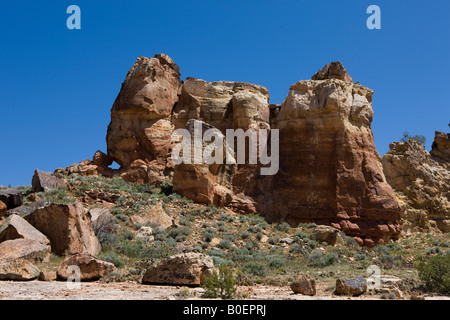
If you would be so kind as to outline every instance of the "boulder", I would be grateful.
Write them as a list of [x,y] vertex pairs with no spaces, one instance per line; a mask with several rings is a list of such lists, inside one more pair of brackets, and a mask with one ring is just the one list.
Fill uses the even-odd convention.
[[71,266],[76,266],[80,268],[80,281],[93,281],[97,280],[101,278],[107,274],[115,271],[115,267],[114,264],[96,259],[95,257],[87,253],[76,253],[78,254],[73,254],[66,257],[59,267],[57,273],[58,278],[66,280],[75,273],[71,270],[67,269]]
[[9,259],[22,259],[27,260],[31,262],[48,262],[50,259],[51,251],[49,246],[34,240],[21,238],[23,239],[8,240],[0,243],[0,260]]
[[92,161],[93,164],[102,167],[106,167],[110,166],[113,162],[113,160],[111,157],[104,153],[99,150],[97,150],[94,155]]
[[313,296],[316,295],[316,287],[315,280],[313,279],[309,279],[307,276],[303,275],[299,275],[295,281],[291,283],[290,287],[294,293],[299,293],[303,295]]
[[336,289],[335,294],[340,295],[355,296],[359,296],[366,292],[367,290],[367,285],[366,280],[363,276],[359,276],[353,279],[337,279],[336,282]]
[[0,227],[0,242],[4,242],[4,241],[24,238],[36,241],[45,245],[49,245],[50,243],[46,236],[44,235],[36,229],[24,219],[18,215],[12,214],[14,215],[9,216]]
[[114,223],[114,218],[109,209],[103,208],[93,208],[89,210],[89,212],[91,217],[91,221],[94,232],[96,236],[102,233],[105,234],[112,234],[116,232],[116,227]]
[[34,264],[29,261],[22,259],[0,259],[0,280],[26,281],[33,280],[40,276],[40,270]]
[[34,192],[44,192],[57,187],[60,186],[64,185],[64,184],[63,180],[59,178],[54,176],[50,173],[48,172],[44,172],[37,169],[36,169],[32,179],[32,188]]
[[0,202],[0,218],[6,215],[7,213],[8,208],[7,208],[6,204],[1,201]]
[[67,251],[74,253],[79,253],[84,252],[94,254],[98,254],[101,249],[100,243],[94,233],[91,223],[90,215],[86,212],[81,204],[77,202],[72,204],[53,204],[40,208],[25,216],[23,218],[45,235],[50,241],[52,252],[58,255],[62,255]]
[[335,245],[337,241],[339,234],[339,230],[335,228],[328,226],[323,225],[319,225],[314,228],[313,233],[314,234],[317,241],[321,242],[325,242],[330,245]]
[[183,253],[181,254],[175,255],[165,259],[160,262],[149,267],[143,276],[142,283],[147,284],[158,284],[181,285],[200,285],[203,281],[205,277],[211,275],[214,267],[213,261],[211,257],[203,254],[193,253]]
[[22,192],[16,189],[7,189],[3,190],[0,190],[0,201],[4,203],[7,207],[8,209],[12,209],[21,206],[23,203],[23,197]]

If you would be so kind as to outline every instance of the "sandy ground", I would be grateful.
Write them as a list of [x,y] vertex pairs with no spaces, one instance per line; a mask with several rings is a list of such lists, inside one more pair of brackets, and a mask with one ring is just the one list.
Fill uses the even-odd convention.
[[[180,287],[172,286],[152,286],[133,283],[81,283],[81,287],[77,289],[69,289],[66,282],[44,282],[40,281],[24,282],[0,281],[0,299],[5,300],[173,300],[180,299],[179,295]],[[293,294],[289,288],[283,288],[263,286],[257,286],[253,287],[240,287],[238,291],[247,293],[247,299],[276,300],[330,300],[351,299],[358,300],[377,299],[377,296],[367,295],[360,297],[352,298],[335,296],[328,292],[320,292],[314,297],[303,296],[298,294]],[[204,290],[200,288],[190,288],[187,299],[199,299]],[[442,300],[450,300],[450,297],[426,297],[427,300],[437,299]]]

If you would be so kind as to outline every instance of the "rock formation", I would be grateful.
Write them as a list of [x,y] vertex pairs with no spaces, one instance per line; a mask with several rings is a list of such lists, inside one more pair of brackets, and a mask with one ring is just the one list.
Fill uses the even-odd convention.
[[[270,222],[286,221],[293,226],[301,222],[313,222],[332,226],[356,238],[360,244],[375,245],[397,237],[400,231],[399,221],[400,209],[392,189],[386,182],[374,144],[371,124],[373,113],[371,102],[373,91],[359,84],[355,84],[340,62],[333,62],[317,72],[311,80],[301,81],[291,86],[289,94],[281,105],[269,104],[269,94],[266,88],[253,84],[227,81],[211,82],[188,77],[182,84],[178,67],[167,55],[159,54],[152,58],[139,57],[128,73],[111,111],[111,120],[107,134],[108,155],[97,153],[92,159],[58,171],[62,173],[119,175],[127,181],[160,185],[165,180],[173,180],[174,191],[195,201],[229,207],[235,211],[261,214]],[[190,131],[197,120],[203,129],[216,128],[223,136],[228,129],[279,130],[280,144],[280,166],[277,175],[263,177],[260,173],[260,164],[251,164],[247,155],[243,164],[174,164],[171,153],[177,142],[170,137],[175,129],[186,128]],[[122,167],[114,171],[108,167],[113,160]],[[261,146],[254,142],[257,149]]]
[[402,214],[404,229],[406,233],[422,230],[426,230],[434,227],[444,232],[450,232],[450,164],[448,156],[450,152],[450,135],[436,131],[436,137],[432,147],[432,151],[428,153],[420,142],[411,139],[404,142],[395,142],[390,145],[390,150],[382,157],[382,163],[387,180],[398,194],[402,208]]
[[332,78],[320,80],[301,81],[291,86],[289,93],[271,127],[280,130],[280,172],[272,179],[273,200],[266,216],[271,220],[284,220],[293,225],[303,222],[313,222],[332,226],[368,245],[381,243],[399,234],[400,228],[397,222],[400,212],[399,207],[391,188],[386,182],[375,147],[371,127],[373,112],[371,103],[373,91],[360,85]]

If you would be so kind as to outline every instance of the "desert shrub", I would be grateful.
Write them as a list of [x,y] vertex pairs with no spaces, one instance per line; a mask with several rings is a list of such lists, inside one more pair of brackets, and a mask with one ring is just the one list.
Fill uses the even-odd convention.
[[262,264],[257,262],[246,262],[242,267],[242,271],[245,273],[250,274],[256,276],[265,277],[267,274],[267,270],[265,266],[265,265]]
[[259,243],[255,241],[248,241],[245,245],[245,247],[249,250],[255,250],[259,249]]
[[335,252],[329,253],[324,253],[320,250],[314,250],[308,257],[308,265],[315,267],[325,267],[333,264],[338,261],[338,256]]
[[417,265],[417,269],[419,274],[419,278],[425,283],[425,288],[429,291],[436,292],[448,295],[450,294],[450,255],[447,254],[443,255],[438,255],[431,257],[426,260],[421,262]]
[[124,240],[119,243],[118,249],[125,255],[132,258],[142,258],[143,255],[145,251],[145,246],[142,240],[136,240],[128,241]]
[[215,298],[230,299],[234,297],[236,293],[237,287],[237,281],[233,271],[229,266],[225,264],[221,264],[219,267],[219,272],[213,271],[212,275],[206,277],[202,285],[206,292],[203,295],[204,298]]
[[167,233],[163,230],[160,228],[156,226],[148,225],[152,227],[152,234],[156,242],[157,241],[162,241],[162,242],[167,240]]
[[114,264],[116,268],[118,268],[122,267],[125,263],[123,259],[115,252],[111,251],[107,252],[103,252],[103,253],[99,255],[99,259],[102,260],[109,262]]
[[276,230],[277,230],[281,232],[286,232],[290,229],[290,225],[286,222],[282,222],[284,223],[279,224],[276,226]]
[[226,255],[226,253],[218,249],[213,249],[209,251],[206,253],[212,257],[214,256],[221,257],[225,257]]
[[275,245],[280,241],[280,237],[278,236],[273,237],[269,238],[269,244],[274,245]]
[[246,239],[250,237],[250,233],[247,231],[245,231],[241,233],[241,239]]
[[191,222],[186,218],[184,217],[180,217],[179,221],[180,225],[184,226],[189,227],[191,226]]
[[259,226],[255,226],[253,225],[249,227],[248,230],[248,231],[253,233],[257,233],[262,231],[262,228]]
[[284,260],[277,258],[273,258],[275,259],[271,259],[268,263],[269,267],[277,269],[283,267],[285,264]]
[[119,238],[122,240],[133,240],[135,238],[135,234],[131,231],[125,227],[120,229]]
[[233,247],[231,241],[227,240],[221,240],[219,244],[218,243],[218,248],[223,249],[231,249],[229,248]]
[[168,232],[168,236],[174,239],[175,241],[180,242],[185,241],[188,235],[189,236],[191,232],[191,229],[185,226],[181,226],[173,229],[172,229]]
[[250,253],[248,249],[242,248],[234,248],[231,253],[231,257],[232,261],[237,262],[244,262],[248,261],[250,257]]
[[218,218],[218,220],[223,221],[229,222],[233,222],[235,219],[236,218],[228,214],[220,214]]
[[298,228],[305,228],[307,229],[316,227],[316,224],[314,223],[299,223]]
[[294,254],[300,254],[305,255],[309,253],[308,249],[298,244],[295,244],[291,246],[289,250],[289,253]]
[[211,241],[214,237],[214,232],[213,232],[206,230],[205,231],[203,234],[202,239],[207,242],[211,242]]
[[160,190],[161,188],[161,193],[166,194],[164,195],[168,196],[172,194],[173,186],[171,182],[166,180],[161,185]]
[[308,247],[312,249],[315,249],[317,245],[315,241],[313,240],[309,240],[307,243]]
[[408,140],[409,140],[417,141],[425,145],[426,141],[426,140],[425,136],[421,135],[417,135],[411,136],[408,131],[405,131],[403,134],[402,139],[401,137],[400,141],[405,142]]
[[117,242],[117,235],[113,233],[109,233],[101,232],[97,234],[97,237],[100,243],[102,248],[111,248],[115,246]]

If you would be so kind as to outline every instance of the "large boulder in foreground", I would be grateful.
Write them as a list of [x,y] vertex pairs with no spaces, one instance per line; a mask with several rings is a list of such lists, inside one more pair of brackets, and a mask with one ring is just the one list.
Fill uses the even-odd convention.
[[30,239],[25,239],[21,238],[23,239],[8,240],[0,243],[0,260],[15,259],[22,259],[27,260],[31,262],[49,262],[51,253],[50,246]]
[[76,253],[78,254],[73,254],[66,257],[59,267],[57,273],[58,278],[66,280],[70,277],[74,275],[74,270],[68,267],[75,266],[79,267],[80,271],[79,277],[81,281],[93,281],[97,280],[101,278],[107,274],[116,270],[114,264],[96,259],[95,257],[87,253]]
[[36,169],[33,176],[32,181],[32,188],[34,192],[44,192],[57,187],[60,186],[64,185],[64,184],[63,180],[59,178],[52,175],[51,173],[42,171]]
[[29,281],[38,278],[40,274],[40,270],[32,263],[26,260],[22,259],[5,259],[0,261],[0,280],[25,281]]
[[175,255],[165,259],[162,261],[149,267],[143,276],[142,283],[147,284],[158,284],[181,285],[200,285],[204,280],[205,276],[211,275],[214,267],[213,261],[211,257],[203,254],[193,253],[183,253],[181,254]]
[[12,209],[21,206],[23,203],[23,196],[22,192],[16,189],[7,189],[3,190],[0,190],[0,201],[4,203],[6,205],[8,209]]
[[0,243],[9,240],[19,239],[21,238],[33,240],[41,243],[45,245],[49,245],[50,243],[46,236],[33,227],[33,226],[20,216],[14,214],[9,216],[0,227]]
[[67,251],[74,253],[86,252],[94,255],[99,253],[101,249],[100,243],[94,233],[91,223],[90,215],[86,212],[81,204],[77,202],[72,204],[53,204],[37,209],[23,218],[46,236],[50,240],[52,252],[58,255],[62,255]]

